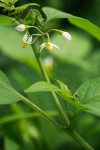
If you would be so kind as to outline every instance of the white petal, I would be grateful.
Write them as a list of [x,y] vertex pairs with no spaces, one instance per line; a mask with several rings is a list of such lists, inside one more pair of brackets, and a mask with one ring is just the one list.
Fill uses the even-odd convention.
[[39,46],[42,47],[46,45],[46,43],[44,43]]
[[44,46],[42,46],[41,45],[40,52],[45,48],[45,44]]
[[28,34],[26,33],[23,37],[23,42],[27,43],[25,42],[27,42]]
[[40,45],[40,52],[45,48],[46,44],[47,43],[44,43]]
[[56,47],[59,51],[59,47],[57,45],[53,44],[53,47]]
[[27,44],[32,44],[32,36],[27,40]]

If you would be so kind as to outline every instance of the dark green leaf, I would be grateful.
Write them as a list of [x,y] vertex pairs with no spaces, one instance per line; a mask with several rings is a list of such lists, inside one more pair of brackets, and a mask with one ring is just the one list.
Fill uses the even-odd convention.
[[76,92],[77,92],[79,96],[78,98],[80,101],[82,103],[89,107],[92,111],[91,112],[96,114],[100,116],[100,78],[98,78],[100,77],[96,78],[85,83],[78,88]]

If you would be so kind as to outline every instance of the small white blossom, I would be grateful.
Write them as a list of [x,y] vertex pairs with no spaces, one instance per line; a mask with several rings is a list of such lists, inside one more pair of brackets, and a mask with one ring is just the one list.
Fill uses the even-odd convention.
[[43,63],[46,70],[46,71],[51,72],[53,70],[54,66],[54,61],[52,57],[47,57],[43,59]]
[[25,31],[26,27],[24,24],[19,24],[21,25],[18,25],[15,29],[22,32]]
[[33,43],[33,42],[36,40],[32,41],[32,35],[30,38],[27,33],[23,36],[23,43],[22,47],[25,48],[26,48],[27,44],[29,44],[29,45]]
[[40,49],[40,53],[44,48],[48,51],[52,51],[53,47],[57,48],[58,49],[60,48],[56,45],[52,43],[48,42],[49,43],[45,43],[41,44]]
[[61,34],[63,38],[64,39],[69,41],[72,40],[72,39],[71,35],[67,32],[62,32]]

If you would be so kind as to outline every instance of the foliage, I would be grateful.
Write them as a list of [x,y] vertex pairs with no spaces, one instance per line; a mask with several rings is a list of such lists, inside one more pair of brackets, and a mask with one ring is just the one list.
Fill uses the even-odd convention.
[[[88,19],[74,15],[49,7],[44,7],[40,10],[39,4],[29,2],[26,4],[18,0],[1,0],[0,5],[0,48],[1,53],[0,64],[0,137],[0,149],[10,150],[14,149],[16,150],[23,149],[27,150],[38,149],[40,150],[45,149],[70,149],[80,149],[83,147],[89,150],[93,150],[92,145],[95,149],[99,149],[99,141],[98,143],[100,129],[100,125],[98,121],[100,114],[100,76],[100,72],[99,68],[100,60],[100,53],[96,46],[94,50],[93,40],[97,42],[100,40],[100,28]],[[67,19],[71,27],[68,27],[68,32],[62,30],[63,19]],[[24,25],[25,34],[24,35],[15,30],[15,26],[19,25]],[[75,141],[71,144],[73,139],[77,141],[82,146],[78,146]],[[83,134],[84,140],[75,130]],[[26,39],[22,40],[26,33],[27,33]],[[65,27],[65,20],[64,21],[65,30],[66,30],[67,22]],[[54,28],[50,28],[50,24],[55,27]],[[56,4],[52,0],[52,4]],[[44,116],[46,120],[42,120]],[[64,32],[65,37],[62,36]],[[23,50],[23,43],[25,48]],[[86,135],[84,131],[88,132]],[[89,141],[90,145],[86,142]],[[60,6],[60,0],[58,5]],[[57,23],[58,20],[59,26]],[[43,79],[41,76],[42,73]],[[71,41],[70,35],[72,39]],[[9,104],[11,105],[4,105]]]

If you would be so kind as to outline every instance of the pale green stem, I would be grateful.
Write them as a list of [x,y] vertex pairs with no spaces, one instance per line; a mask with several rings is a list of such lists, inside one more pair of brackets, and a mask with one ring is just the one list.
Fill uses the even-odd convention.
[[35,26],[28,26],[27,24],[26,28],[28,29],[33,28],[37,30],[42,34],[44,34],[40,29]]
[[54,32],[62,33],[64,31],[56,29],[52,29],[48,31],[48,33],[51,32],[55,31]]

